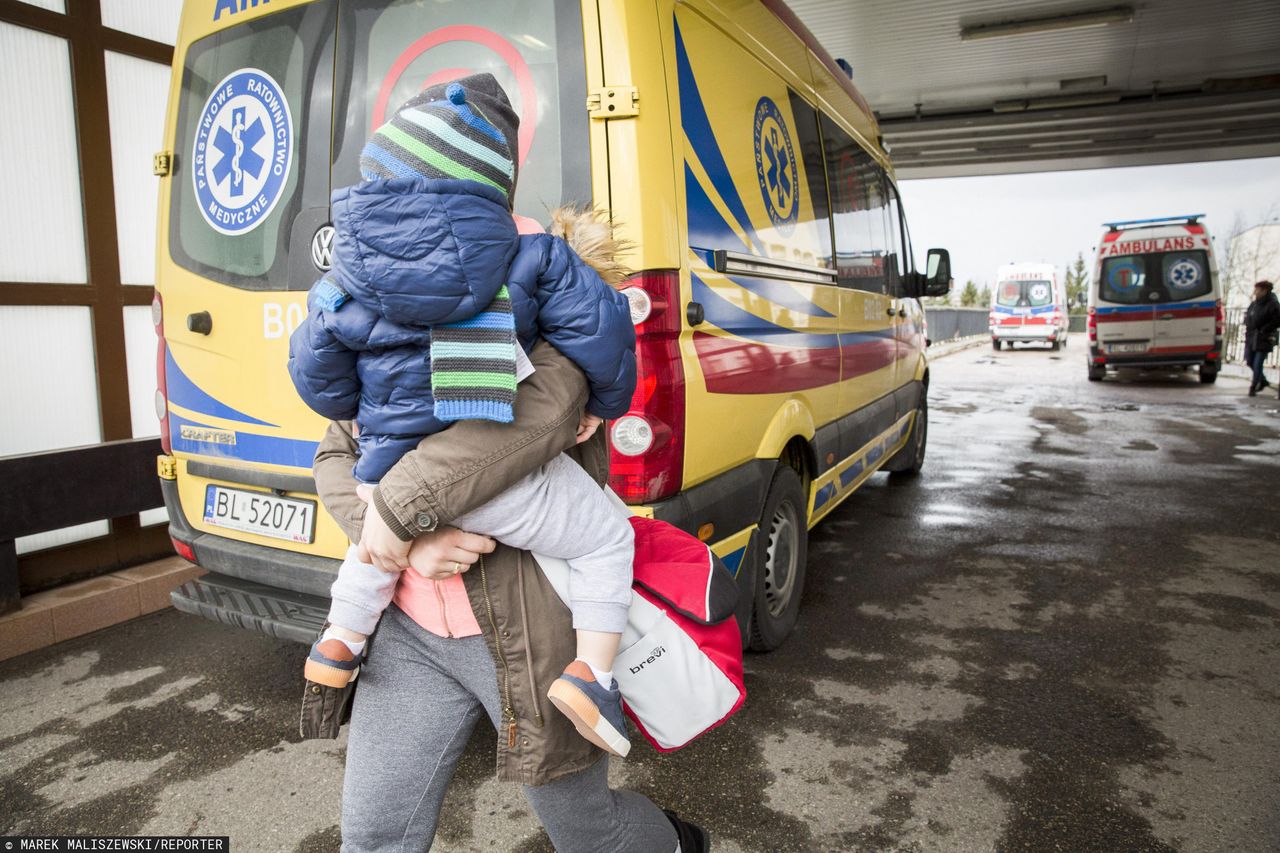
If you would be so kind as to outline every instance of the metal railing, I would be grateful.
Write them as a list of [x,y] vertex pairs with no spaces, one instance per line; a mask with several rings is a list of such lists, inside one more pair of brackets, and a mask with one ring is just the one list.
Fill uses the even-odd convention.
[[934,344],[956,339],[989,335],[989,310],[985,308],[966,308],[925,306],[928,328],[928,337]]
[[[1244,353],[1246,333],[1244,322],[1244,315],[1247,308],[1233,308],[1227,310],[1225,318],[1223,360],[1227,362],[1244,362]],[[1267,365],[1274,368],[1280,366],[1280,347],[1276,347],[1267,358]]]

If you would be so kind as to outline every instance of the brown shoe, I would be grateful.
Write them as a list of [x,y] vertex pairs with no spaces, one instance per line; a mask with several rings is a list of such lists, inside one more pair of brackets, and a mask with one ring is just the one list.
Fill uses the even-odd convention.
[[299,734],[304,739],[337,739],[341,726],[350,718],[350,708],[363,656],[358,661],[344,642],[333,638],[323,641],[319,640],[313,645],[304,669],[306,679],[299,723]]

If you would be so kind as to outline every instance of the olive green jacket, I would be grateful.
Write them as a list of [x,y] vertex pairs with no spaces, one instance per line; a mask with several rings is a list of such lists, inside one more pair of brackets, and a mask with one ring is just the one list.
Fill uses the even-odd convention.
[[[567,452],[602,485],[608,476],[608,453],[602,428],[590,441],[575,446],[576,430],[588,393],[585,377],[577,367],[548,344],[540,342],[530,356],[537,371],[519,384],[513,424],[466,420],[425,438],[387,474],[375,491],[374,506],[393,531],[406,541],[445,524],[491,499],[561,452]],[[497,746],[498,777],[531,785],[543,784],[593,765],[601,755],[546,698],[549,686],[576,654],[570,612],[528,554],[500,545],[463,576],[471,606],[495,660],[503,711]],[[352,471],[356,449],[349,422],[333,422],[321,442],[313,466],[319,497],[351,541],[359,541],[367,504],[356,496]]]

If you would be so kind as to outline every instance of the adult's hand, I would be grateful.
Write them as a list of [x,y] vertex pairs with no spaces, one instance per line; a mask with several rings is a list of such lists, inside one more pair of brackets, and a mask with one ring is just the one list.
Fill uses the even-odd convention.
[[412,543],[403,541],[389,528],[375,508],[371,506],[365,517],[360,540],[357,546],[357,558],[365,563],[370,563],[382,571],[392,573],[400,572],[409,565],[408,554]]
[[408,556],[410,568],[427,579],[442,580],[469,569],[480,559],[481,555],[491,553],[496,547],[494,540],[485,536],[470,533],[451,527],[443,527],[435,531],[420,536],[412,543]]

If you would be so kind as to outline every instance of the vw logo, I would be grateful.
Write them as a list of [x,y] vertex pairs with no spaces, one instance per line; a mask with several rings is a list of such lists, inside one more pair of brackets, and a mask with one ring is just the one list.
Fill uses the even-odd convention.
[[313,237],[311,248],[311,256],[313,263],[320,271],[325,272],[330,270],[332,263],[332,255],[335,231],[333,225],[327,224],[320,227]]

